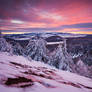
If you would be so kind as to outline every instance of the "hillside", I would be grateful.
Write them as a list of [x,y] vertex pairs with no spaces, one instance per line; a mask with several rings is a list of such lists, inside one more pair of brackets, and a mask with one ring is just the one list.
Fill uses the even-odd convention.
[[27,58],[22,57],[24,56],[20,56],[12,55],[12,57],[9,53],[5,52],[0,52],[0,88],[1,92],[48,92],[46,91],[51,92],[69,92],[92,92],[92,80],[88,78],[71,73],[67,71],[64,71],[56,69],[50,66],[40,62],[31,61],[31,62],[27,60]]

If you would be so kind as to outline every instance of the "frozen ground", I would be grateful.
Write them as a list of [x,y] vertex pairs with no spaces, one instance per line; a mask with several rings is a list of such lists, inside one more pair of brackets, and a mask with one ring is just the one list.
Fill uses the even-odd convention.
[[4,52],[0,52],[0,92],[92,92],[92,80],[88,78],[74,74],[69,72],[56,69],[50,66],[43,63],[39,62],[32,61],[32,62],[29,61],[25,58],[21,56],[11,55],[8,53]]

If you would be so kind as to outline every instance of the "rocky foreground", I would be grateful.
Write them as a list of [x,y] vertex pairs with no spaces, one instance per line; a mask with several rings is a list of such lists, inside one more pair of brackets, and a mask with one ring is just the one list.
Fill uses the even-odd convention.
[[32,60],[31,62],[26,58],[25,58],[22,56],[10,55],[9,53],[5,52],[0,52],[0,92],[92,92],[92,79],[77,75],[78,74],[71,73],[67,71],[64,71],[56,69],[50,66],[40,62],[36,62]]

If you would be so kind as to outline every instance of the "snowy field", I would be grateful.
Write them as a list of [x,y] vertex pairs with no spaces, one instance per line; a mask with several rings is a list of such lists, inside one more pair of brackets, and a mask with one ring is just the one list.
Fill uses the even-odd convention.
[[0,92],[92,92],[92,80],[88,78],[71,73],[67,71],[64,71],[56,69],[55,68],[40,62],[32,61],[28,61],[28,59],[21,56],[11,55],[8,53],[4,52],[0,52]]

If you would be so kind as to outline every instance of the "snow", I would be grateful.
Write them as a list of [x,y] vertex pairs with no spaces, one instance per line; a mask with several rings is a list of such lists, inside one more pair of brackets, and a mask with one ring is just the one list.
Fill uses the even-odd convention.
[[83,55],[82,53],[77,53],[79,54],[75,54],[71,57],[75,58],[79,57]]
[[30,38],[16,38],[13,40],[30,40]]
[[[64,71],[56,69],[55,68],[41,62],[36,62],[32,60],[31,62],[26,58],[25,58],[22,56],[11,55],[8,53],[4,52],[0,52],[0,91],[3,92],[68,92],[66,91],[71,92],[92,92],[92,80],[88,78],[82,76],[76,75],[78,74],[71,73],[67,71]],[[28,84],[26,82],[22,83],[7,85],[5,85],[5,83],[8,79],[9,78],[17,78],[19,77],[23,77],[27,79],[31,79],[33,81],[33,85],[26,87],[22,88],[22,87],[18,85],[24,85]],[[23,72],[27,72],[30,74],[25,73]],[[30,81],[29,82],[30,84]]]
[[59,44],[63,44],[65,42],[61,41],[59,42],[47,42],[47,45]]
[[46,38],[52,36],[56,36],[54,35],[60,36],[64,38],[69,38],[76,37],[74,38],[79,37],[85,37],[87,35],[81,34],[76,34],[64,33],[52,33],[48,32],[50,33],[43,33],[42,32],[41,37],[45,37]]

